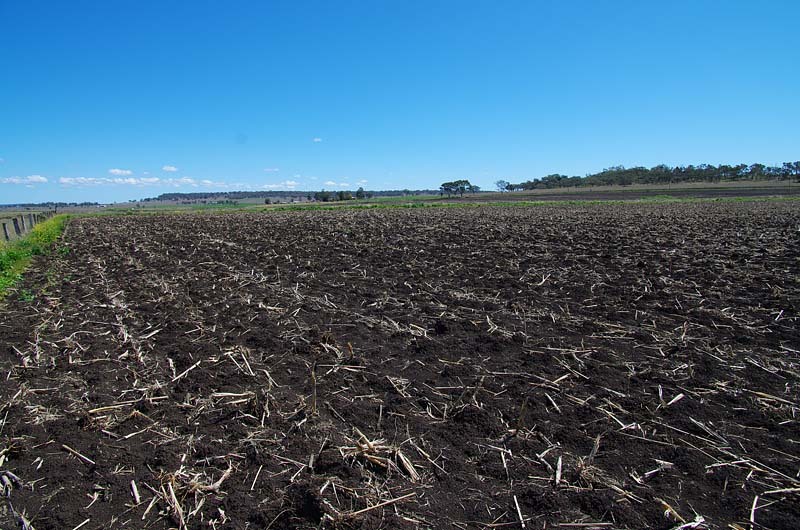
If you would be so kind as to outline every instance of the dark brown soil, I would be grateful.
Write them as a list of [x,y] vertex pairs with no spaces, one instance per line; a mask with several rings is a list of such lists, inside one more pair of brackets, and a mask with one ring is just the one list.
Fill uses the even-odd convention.
[[252,214],[101,217],[73,220],[65,237],[66,251],[36,262],[18,293],[5,302],[0,320],[0,471],[11,486],[0,528],[11,528],[25,517],[36,529],[185,528],[245,529],[314,528],[521,528],[578,528],[800,528],[800,365],[800,205],[790,202],[584,206],[580,207],[417,209]]

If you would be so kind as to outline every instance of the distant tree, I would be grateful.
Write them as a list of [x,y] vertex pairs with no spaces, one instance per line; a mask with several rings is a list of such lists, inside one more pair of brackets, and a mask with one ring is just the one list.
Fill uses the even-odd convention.
[[330,202],[332,199],[332,193],[328,192],[323,189],[319,192],[314,193],[314,200],[322,202]]
[[765,165],[758,163],[754,163],[749,166],[746,171],[748,178],[752,180],[757,180],[765,177],[764,171],[765,169]]
[[457,192],[456,188],[456,184],[453,182],[445,182],[440,185],[440,195],[447,194],[448,198],[449,197]]
[[457,192],[463,197],[464,193],[468,190],[471,185],[469,181],[465,179],[461,179],[454,182],[455,187]]
[[364,187],[359,187],[357,191],[356,192],[356,199],[364,199],[366,196],[365,192],[363,188]]
[[271,204],[271,199],[269,198],[265,198],[264,200],[264,204],[267,205]]
[[470,184],[468,187],[468,191],[473,194],[475,194],[479,192],[480,190],[480,186]]
[[747,173],[748,165],[746,164],[738,164],[732,167],[732,178],[739,180],[747,177]]
[[454,181],[442,183],[440,187],[440,195],[445,193],[449,196],[457,194],[461,196],[470,189],[472,185],[468,180],[464,179]]
[[797,171],[800,169],[800,165],[796,162],[784,162],[780,172],[782,179],[788,180],[793,176],[797,177],[798,175]]
[[509,190],[510,183],[507,181],[502,179],[495,182],[495,185],[498,191],[502,192],[506,191],[510,191]]

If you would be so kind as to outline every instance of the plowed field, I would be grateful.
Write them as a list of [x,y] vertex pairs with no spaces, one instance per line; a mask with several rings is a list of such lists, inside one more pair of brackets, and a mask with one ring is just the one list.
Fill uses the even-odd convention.
[[250,214],[102,217],[72,220],[60,251],[37,262],[0,313],[0,473],[6,495],[2,529],[28,524],[37,529],[524,528],[800,528],[800,331],[800,203],[764,202],[525,208],[443,208]]

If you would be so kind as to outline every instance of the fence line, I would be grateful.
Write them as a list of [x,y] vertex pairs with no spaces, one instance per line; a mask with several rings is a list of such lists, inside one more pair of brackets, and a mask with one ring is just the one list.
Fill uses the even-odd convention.
[[36,212],[24,213],[13,216],[5,217],[0,212],[0,225],[2,225],[2,230],[0,230],[0,236],[1,240],[7,242],[16,240],[21,238],[31,231],[34,226],[52,217],[56,213],[53,211],[45,211],[41,212]]

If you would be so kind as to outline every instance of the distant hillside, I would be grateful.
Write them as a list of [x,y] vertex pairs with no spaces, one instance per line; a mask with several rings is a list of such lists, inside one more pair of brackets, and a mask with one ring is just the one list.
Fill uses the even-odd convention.
[[499,191],[507,191],[592,186],[647,184],[674,184],[700,182],[782,180],[800,182],[800,161],[795,162],[785,162],[780,166],[769,166],[759,163],[730,165],[722,164],[718,166],[706,164],[671,167],[663,164],[651,168],[615,166],[582,177],[557,174],[552,174],[539,178],[519,183],[512,183],[502,179],[494,183]]
[[[181,193],[165,193],[155,197],[142,199],[142,202],[159,201],[188,201],[211,200],[232,200],[278,198],[290,199],[295,198],[312,198],[320,192],[314,191],[232,191],[230,192],[203,192]],[[367,196],[372,197],[426,195],[438,194],[440,190],[409,190],[360,190]],[[355,195],[356,191],[349,191],[348,193]]]

